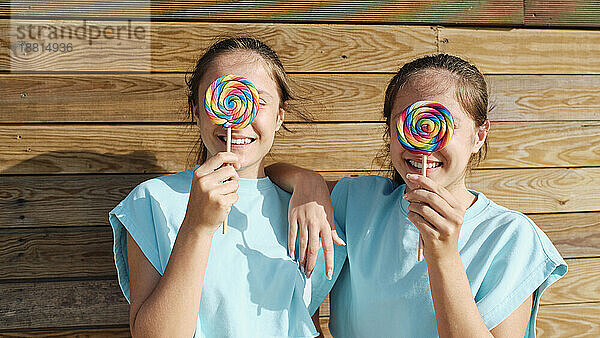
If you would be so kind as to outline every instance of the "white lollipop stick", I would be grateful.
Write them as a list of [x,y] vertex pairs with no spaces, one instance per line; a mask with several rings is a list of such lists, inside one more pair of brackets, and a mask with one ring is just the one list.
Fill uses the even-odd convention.
[[[418,249],[418,261],[422,261],[424,256],[423,249],[424,243],[421,235],[419,232]],[[422,174],[425,178],[426,176],[427,162],[427,155],[422,155]]]
[[[231,152],[231,127],[227,128],[227,135],[226,148],[227,152]],[[226,234],[227,229],[227,225],[228,215],[227,215],[223,223],[223,228],[222,233],[225,234]]]

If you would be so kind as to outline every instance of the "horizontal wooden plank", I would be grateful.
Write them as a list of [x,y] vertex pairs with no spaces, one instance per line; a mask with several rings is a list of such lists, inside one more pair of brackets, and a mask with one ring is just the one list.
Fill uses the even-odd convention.
[[9,11],[13,17],[53,17],[66,18],[70,17],[105,18],[134,18],[151,16],[152,20],[165,20],[174,21],[183,20],[238,21],[303,22],[341,22],[372,23],[385,22],[394,23],[475,24],[498,25],[521,25],[523,21],[523,1],[515,0],[492,2],[484,2],[472,0],[455,0],[442,2],[401,0],[392,2],[373,0],[366,1],[350,0],[342,2],[333,0],[317,1],[311,0],[290,2],[257,1],[245,0],[232,2],[214,1],[116,1],[109,4],[102,4],[92,1],[79,1],[74,5],[72,1],[57,1],[52,4],[38,3],[34,5],[27,1],[12,0],[12,8],[0,5],[0,13]]
[[[529,170],[516,169],[504,170],[482,170],[474,171],[467,179],[467,186],[475,190],[483,192],[493,201],[508,208],[525,213],[544,213],[586,211],[599,211],[598,195],[600,197],[600,186],[596,183],[600,181],[600,168],[555,169],[554,168]],[[569,191],[564,190],[569,186]]]
[[79,229],[26,231],[12,232],[0,232],[0,265],[4,270],[0,277],[0,281],[5,280],[33,279],[111,277],[116,276],[113,255],[113,237],[109,227],[89,228]]
[[487,75],[486,79],[490,92],[490,102],[494,107],[489,116],[491,121],[518,121],[579,120],[596,121],[600,120],[600,113],[597,108],[600,104],[600,76],[588,75],[573,75],[569,76],[553,75],[517,75],[513,76]]
[[[188,167],[189,155],[196,136],[196,126],[188,125],[6,125],[0,127],[0,174],[93,173],[155,173],[180,171]],[[557,122],[521,123],[498,122],[493,124],[489,139],[490,147],[487,159],[481,164],[480,168],[509,168],[599,166],[600,159],[600,122]],[[275,144],[266,161],[284,161],[321,171],[340,171],[381,169],[380,165],[372,160],[382,148],[383,124],[369,124],[340,123],[336,124],[301,124],[289,125],[290,131],[285,131],[275,138]]]
[[596,337],[600,336],[600,303],[591,303],[589,304],[559,305],[549,305],[540,307],[538,315],[536,332],[539,337]]
[[520,122],[516,123],[506,122],[491,123],[491,131],[488,138],[489,148],[488,156],[480,166],[482,168],[549,167],[563,166],[568,167],[600,165],[600,123],[592,121],[588,122],[542,122],[532,123]]
[[74,327],[87,327],[101,325],[124,325],[128,324],[129,306],[118,285],[117,280],[92,280],[90,281],[32,282],[24,283],[0,283],[0,294],[4,295],[0,299],[0,326],[2,330],[23,329],[37,329],[61,327],[65,328]]
[[121,328],[99,328],[77,329],[56,329],[52,330],[30,331],[26,329],[17,331],[4,331],[0,330],[0,334],[2,337],[21,338],[44,337],[51,337],[55,338],[59,337],[64,338],[98,337],[119,338],[125,338],[132,337],[128,326]]
[[0,177],[0,207],[3,211],[0,215],[0,227],[6,228],[17,227],[67,227],[72,226],[79,227],[84,226],[89,227],[108,226],[108,212],[113,208],[138,184],[157,175],[126,175],[42,176],[8,176]]
[[[485,73],[496,74],[600,74],[600,61],[595,57],[600,51],[600,32],[591,30],[509,29],[456,28],[412,26],[366,25],[357,29],[356,25],[290,24],[192,23],[175,23],[153,22],[144,38],[139,40],[124,40],[120,46],[115,39],[97,39],[90,45],[88,40],[72,39],[73,51],[66,53],[40,53],[23,56],[17,53],[17,43],[28,39],[11,36],[8,20],[0,20],[0,42],[5,45],[13,44],[13,52],[9,53],[7,48],[0,54],[0,70],[75,71],[127,71],[180,72],[190,70],[199,54],[213,42],[215,37],[227,35],[257,35],[279,53],[286,70],[293,72],[394,72],[405,62],[421,56],[440,51],[466,57]],[[61,29],[70,25],[71,29],[82,25],[77,21],[51,21],[45,24]],[[98,21],[87,23],[102,30],[109,25],[118,26],[119,22]],[[19,21],[19,26],[40,25],[40,21]],[[145,59],[130,51],[151,52]]]
[[[0,74],[0,105],[2,109],[0,123],[79,122],[181,122],[187,120],[186,110],[187,98],[184,74],[156,74],[87,74],[83,75],[47,74],[42,75],[14,74]],[[600,76],[563,76],[491,75],[486,77],[491,93],[490,102],[495,106],[489,117],[491,121],[554,121],[561,120],[600,121],[600,113],[597,108],[600,104]],[[294,112],[294,108],[299,108],[311,114],[315,121],[381,121],[385,88],[392,75],[384,74],[291,74],[298,96],[306,99],[296,101],[290,108],[286,117],[287,121],[302,121]]]
[[501,29],[453,28],[439,27],[440,52],[458,55],[466,58],[485,73],[494,74],[600,74],[600,60],[597,56],[600,52],[600,31],[590,30],[561,30],[539,29]]
[[600,257],[600,212],[589,212],[587,213],[561,213],[539,214],[529,214],[528,216],[546,233],[563,257]]
[[566,0],[555,1],[553,0],[524,0],[524,24],[527,26],[546,26],[555,27],[559,26],[570,27],[600,27],[600,2],[596,1]]
[[[354,25],[296,24],[201,23],[195,22],[176,23],[170,22],[152,22],[140,39],[130,38],[114,39],[114,33],[111,39],[101,38],[92,40],[72,38],[67,41],[73,44],[72,51],[60,53],[21,53],[20,41],[34,43],[33,39],[19,35],[19,31],[30,32],[30,24],[36,38],[39,25],[54,27],[58,31],[75,30],[83,24],[79,21],[72,21],[0,20],[0,43],[7,46],[12,43],[13,48],[9,54],[6,48],[0,54],[0,71],[19,70],[83,72],[98,71],[114,72],[121,71],[183,72],[192,70],[199,55],[214,42],[216,37],[238,35],[259,37],[279,54],[281,61],[288,72],[395,72],[402,63],[437,51],[436,32],[432,27],[415,26],[368,25],[358,28]],[[123,26],[123,22],[101,21],[87,21],[86,26],[95,26],[99,32],[110,26],[116,31],[115,27]],[[132,27],[144,27],[148,22],[131,22]],[[14,28],[11,32],[9,24]]]
[[[187,88],[184,80],[185,74],[160,74],[138,75],[130,74],[108,75],[102,74],[68,75],[60,74],[28,75],[0,74],[0,106],[2,110],[0,117],[0,123],[55,122],[181,122],[187,120]],[[335,74],[293,74],[291,78],[299,100],[292,101],[285,119],[289,121],[303,121],[294,111],[308,112],[315,121],[342,121],[346,120],[363,121],[382,120],[382,110],[384,91],[391,75]]]
[[566,260],[568,267],[568,273],[554,284],[542,295],[541,304],[558,304],[590,302],[600,302],[600,258],[592,258],[588,259],[570,259]]

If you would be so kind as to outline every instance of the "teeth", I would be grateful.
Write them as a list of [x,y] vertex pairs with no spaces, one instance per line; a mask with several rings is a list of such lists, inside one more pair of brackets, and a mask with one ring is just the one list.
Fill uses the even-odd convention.
[[233,144],[239,145],[248,144],[252,142],[252,139],[248,138],[240,139],[233,139],[232,137],[231,142]]
[[[408,160],[411,165],[417,168],[422,169],[422,162],[418,162],[413,160]],[[426,168],[429,169],[440,166],[442,164],[439,162],[434,162],[432,163],[428,162]]]

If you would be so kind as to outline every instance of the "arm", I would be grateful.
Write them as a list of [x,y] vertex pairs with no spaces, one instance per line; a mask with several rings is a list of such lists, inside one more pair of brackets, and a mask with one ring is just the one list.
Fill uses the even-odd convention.
[[320,236],[325,258],[325,270],[328,278],[332,277],[334,261],[333,243],[340,245],[346,245],[336,232],[333,217],[333,208],[331,204],[330,193],[336,182],[326,182],[321,175],[313,171],[282,163],[276,163],[265,168],[265,171],[272,181],[283,189],[293,194],[290,200],[289,216],[288,249],[290,256],[295,257],[296,239],[299,235],[299,244],[298,253],[300,265],[304,267],[306,274],[309,278],[315,265],[318,254]]
[[236,163],[237,157],[231,153],[221,153],[212,157],[194,172],[186,214],[176,238],[168,263],[162,276],[155,269],[129,234],[127,240],[129,270],[131,290],[130,321],[132,336],[149,337],[182,336],[190,336],[194,334],[199,310],[202,287],[210,250],[212,235],[223,221],[232,205],[237,199],[238,176],[232,166],[221,166],[225,163]]
[[532,295],[501,323],[490,331],[485,325],[476,305],[458,250],[458,237],[467,207],[459,203],[450,192],[430,179],[419,175],[407,175],[407,182],[413,189],[404,196],[410,202],[408,217],[418,229],[424,241],[424,253],[427,263],[431,292],[433,300],[438,330],[440,337],[523,337],[531,314],[532,300]]

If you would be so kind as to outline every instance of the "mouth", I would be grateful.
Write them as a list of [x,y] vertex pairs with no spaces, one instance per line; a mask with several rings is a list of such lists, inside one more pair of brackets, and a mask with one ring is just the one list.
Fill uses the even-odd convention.
[[[231,141],[232,146],[245,146],[252,143],[256,140],[256,138],[246,137],[233,137],[232,136]],[[218,135],[217,137],[224,143],[226,144],[227,139],[225,135]]]
[[[411,159],[407,159],[404,161],[408,164],[409,168],[413,169],[415,171],[419,171],[423,169],[422,161],[416,161]],[[428,170],[432,170],[443,166],[443,162],[433,161],[429,161],[428,159],[426,169]]]

